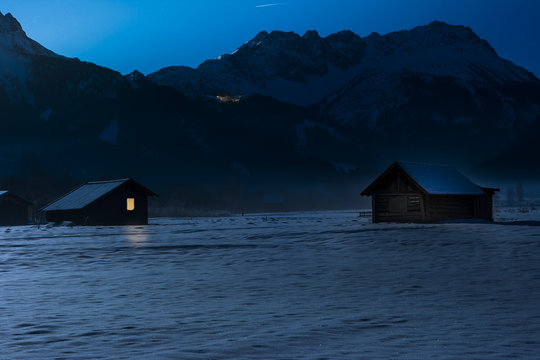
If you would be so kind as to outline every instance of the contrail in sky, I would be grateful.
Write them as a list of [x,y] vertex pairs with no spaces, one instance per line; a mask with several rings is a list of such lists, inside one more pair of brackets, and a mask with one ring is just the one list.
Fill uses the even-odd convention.
[[271,4],[267,4],[257,5],[254,7],[258,8],[262,8],[276,6],[282,5],[287,3],[269,3]]

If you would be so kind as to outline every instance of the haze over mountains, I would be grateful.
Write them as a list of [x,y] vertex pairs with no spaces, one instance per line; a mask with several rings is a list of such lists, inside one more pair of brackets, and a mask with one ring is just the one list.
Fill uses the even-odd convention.
[[[532,73],[499,57],[491,46],[468,28],[436,22],[407,31],[364,37],[345,30],[322,39],[314,30],[301,35],[276,31],[262,32],[230,54],[203,63],[197,68],[169,67],[147,76],[137,72],[124,76],[112,70],[53,53],[27,37],[17,20],[9,14],[0,16],[0,98],[2,130],[0,134],[0,185],[11,185],[38,201],[47,201],[46,190],[60,193],[70,184],[94,179],[132,176],[182,201],[185,208],[264,209],[275,205],[278,209],[355,206],[361,186],[373,175],[396,159],[448,163],[478,174],[489,174],[494,179],[509,175],[522,177],[540,177],[536,136],[540,125],[540,82]],[[43,182],[44,190],[34,184]]]

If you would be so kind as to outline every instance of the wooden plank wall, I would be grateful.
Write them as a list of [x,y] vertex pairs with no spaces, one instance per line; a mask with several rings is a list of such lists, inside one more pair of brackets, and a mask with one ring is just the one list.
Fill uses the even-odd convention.
[[467,219],[475,217],[474,204],[474,196],[458,195],[430,195],[428,199],[428,221],[437,221],[459,219]]
[[[412,193],[410,194],[374,194],[374,213],[373,222],[425,222],[425,217],[423,195]],[[414,206],[411,206],[411,198],[414,198]],[[420,200],[420,206],[416,206],[416,200]]]
[[493,197],[491,194],[487,194],[483,196],[475,196],[474,201],[474,208],[475,218],[484,219],[484,220],[493,221]]
[[400,169],[395,169],[384,178],[376,188],[372,198],[373,222],[425,222],[425,209],[424,198],[420,189],[408,179],[408,177]]

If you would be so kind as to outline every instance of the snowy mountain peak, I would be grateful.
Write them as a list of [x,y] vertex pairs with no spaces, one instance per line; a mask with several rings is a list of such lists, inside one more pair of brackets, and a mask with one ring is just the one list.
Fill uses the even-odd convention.
[[246,43],[256,43],[264,41],[267,37],[269,35],[267,31],[261,31],[251,40]]
[[0,12],[0,33],[4,33],[21,32],[23,31],[21,26],[19,22],[10,14],[12,13],[6,13],[8,14],[4,15]]
[[315,40],[320,39],[320,37],[317,31],[315,30],[308,30],[302,37],[303,39],[312,40],[312,41]]
[[484,42],[470,27],[461,25],[454,25],[439,21],[436,20],[424,26],[419,26],[411,30],[413,32],[417,31],[420,32],[427,32],[443,34],[452,34],[456,37],[463,39],[476,41],[480,42]]
[[483,47],[488,52],[494,55],[498,55],[496,52],[486,40],[480,38],[470,27],[459,25],[452,25],[439,21],[434,21],[425,26],[420,26],[415,28],[410,31],[413,36],[423,36],[434,39],[440,42],[443,41],[450,45],[454,45],[459,42],[465,42]]
[[[245,44],[239,49],[250,49],[257,48],[263,46],[267,48],[284,47],[282,46],[292,45],[297,42],[299,42],[306,39],[293,32],[273,31],[269,33],[266,31],[260,31],[253,39],[249,41]],[[319,39],[318,34],[316,39]]]
[[32,55],[58,57],[58,55],[42,46],[35,41],[27,37],[27,36],[20,24],[10,13],[3,15],[0,12],[0,55],[7,58],[7,54]]
[[134,71],[127,75],[125,76],[127,77],[134,80],[140,80],[145,78],[144,74],[143,74],[139,71],[135,69]]
[[383,36],[374,33],[365,38],[367,45],[367,57],[363,64],[367,71],[383,71],[386,75],[400,73],[404,70],[427,76],[450,76],[465,82],[472,81],[505,83],[511,81],[533,81],[537,80],[531,73],[507,60],[500,58],[487,41],[482,39],[469,27],[463,26],[450,25],[439,21],[435,21],[427,25],[416,27],[412,29],[389,33]]
[[136,70],[124,76],[129,82],[132,86],[134,88],[138,88],[140,83],[146,80],[146,77],[140,71]]
[[[468,27],[451,25],[438,21],[408,30],[389,33],[383,36],[374,33],[365,38],[367,44],[366,55],[355,78],[345,87],[332,94],[319,104],[320,108],[346,124],[369,123],[375,128],[387,119],[406,122],[403,107],[408,106],[415,101],[422,103],[427,97],[427,93],[435,94],[438,87],[452,86],[463,90],[466,96],[472,96],[480,113],[484,112],[484,108],[478,105],[482,100],[477,94],[497,88],[529,83],[538,84],[538,80],[532,73],[498,56],[494,49]],[[419,102],[416,97],[419,93],[417,86],[429,87],[430,91],[425,91],[423,100]],[[473,117],[468,114],[454,117],[460,121]],[[516,114],[505,117],[505,121],[512,122],[517,118]],[[444,94],[446,97],[455,95],[458,91],[454,89]],[[504,98],[500,93],[494,96]],[[430,106],[423,103],[425,109]],[[438,113],[434,117],[440,120]],[[441,97],[433,95],[436,99]]]

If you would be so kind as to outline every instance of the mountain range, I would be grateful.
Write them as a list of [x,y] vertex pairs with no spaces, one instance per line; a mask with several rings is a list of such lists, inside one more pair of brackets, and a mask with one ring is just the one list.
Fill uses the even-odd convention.
[[469,28],[435,22],[406,31],[361,37],[347,30],[323,38],[313,30],[301,36],[291,32],[262,32],[230,54],[206,61],[196,68],[172,66],[146,76],[136,71],[125,76],[111,69],[56,54],[29,38],[13,16],[0,14],[0,105],[2,109],[0,140],[0,183],[42,204],[81,181],[132,176],[163,194],[159,208],[171,213],[200,209],[256,210],[358,207],[361,187],[394,159],[448,163],[495,184],[498,179],[533,178],[540,176],[536,136],[540,127],[540,81],[530,72],[498,56],[495,50]]

